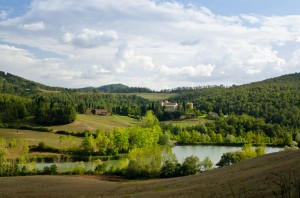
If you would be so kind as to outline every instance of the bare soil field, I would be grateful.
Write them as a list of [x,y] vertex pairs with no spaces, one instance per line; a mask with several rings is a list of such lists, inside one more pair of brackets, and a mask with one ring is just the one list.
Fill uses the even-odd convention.
[[239,197],[274,197],[276,193],[280,193],[280,187],[276,183],[282,181],[291,184],[290,190],[297,191],[296,187],[291,182],[300,180],[300,150],[296,151],[287,151],[265,155],[230,166],[191,176],[168,179],[160,179],[141,181],[128,181],[117,178],[88,176],[46,176],[4,177],[0,178],[0,197],[84,197],[144,197],[142,198],[151,197]]

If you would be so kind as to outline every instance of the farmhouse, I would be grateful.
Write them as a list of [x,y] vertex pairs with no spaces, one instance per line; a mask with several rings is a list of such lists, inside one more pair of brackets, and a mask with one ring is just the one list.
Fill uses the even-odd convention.
[[161,100],[161,105],[163,108],[164,106],[166,110],[169,110],[173,112],[177,110],[178,108],[178,103],[172,103],[166,100],[162,101]]
[[108,110],[104,109],[99,109],[87,108],[86,110],[86,114],[92,114],[96,115],[107,116],[111,115],[110,111],[109,113]]
[[110,111],[109,113],[106,109],[95,109],[94,111],[96,112],[93,114],[97,115],[108,116],[110,115]]

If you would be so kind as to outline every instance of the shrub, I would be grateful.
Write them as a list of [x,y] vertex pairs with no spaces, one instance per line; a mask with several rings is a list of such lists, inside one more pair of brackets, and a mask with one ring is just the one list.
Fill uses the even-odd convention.
[[169,178],[173,177],[180,176],[180,172],[181,164],[176,161],[168,161],[170,160],[166,161],[162,167],[160,172],[160,176],[164,178]]
[[99,175],[105,173],[107,170],[107,165],[104,163],[97,165],[94,171],[95,173],[95,174]]
[[73,173],[76,174],[81,175],[85,173],[85,166],[84,162],[80,161],[82,162],[77,162],[75,165],[74,170],[73,168]]
[[193,175],[200,171],[200,161],[198,157],[196,156],[190,156],[184,159],[186,160],[182,163],[180,170],[181,174],[184,176],[189,175]]
[[58,173],[58,170],[57,165],[54,164],[49,167],[47,166],[43,168],[42,174],[50,175],[54,175]]

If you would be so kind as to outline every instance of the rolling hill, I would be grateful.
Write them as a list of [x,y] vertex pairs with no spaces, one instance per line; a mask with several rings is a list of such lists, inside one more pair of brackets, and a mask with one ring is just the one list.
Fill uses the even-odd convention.
[[0,71],[0,93],[6,93],[19,95],[23,96],[27,96],[33,94],[44,91],[54,91],[56,92],[64,91],[68,90],[64,88],[54,87],[47,86],[33,81],[28,80],[18,76]]

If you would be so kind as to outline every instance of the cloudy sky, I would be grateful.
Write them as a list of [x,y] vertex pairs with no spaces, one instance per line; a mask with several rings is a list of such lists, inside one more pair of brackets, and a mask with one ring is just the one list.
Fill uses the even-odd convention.
[[75,88],[90,86],[98,86],[114,83],[121,83],[131,86],[147,87],[157,90],[182,86],[217,85],[243,84],[290,73],[300,72],[300,2],[295,0],[197,0],[120,0],[116,1],[108,0],[0,0],[0,70],[48,85]]

